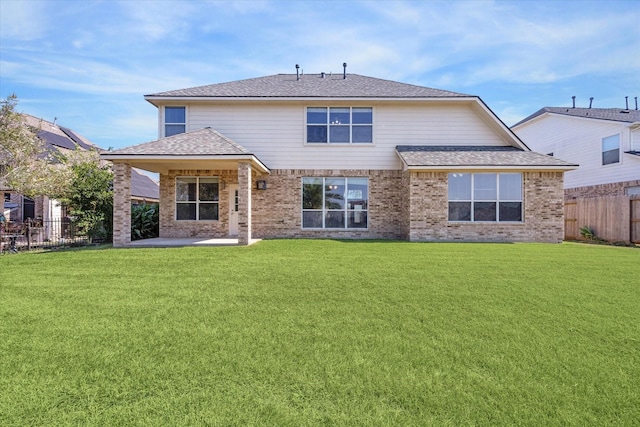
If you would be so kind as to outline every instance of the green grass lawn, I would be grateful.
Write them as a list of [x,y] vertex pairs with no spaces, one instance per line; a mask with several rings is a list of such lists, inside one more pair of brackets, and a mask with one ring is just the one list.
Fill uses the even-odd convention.
[[621,426],[640,424],[640,250],[629,248],[574,244],[419,244],[400,242],[281,241],[264,241],[250,247],[148,249],[89,249],[0,256],[0,425],[151,425],[396,426],[529,425]]

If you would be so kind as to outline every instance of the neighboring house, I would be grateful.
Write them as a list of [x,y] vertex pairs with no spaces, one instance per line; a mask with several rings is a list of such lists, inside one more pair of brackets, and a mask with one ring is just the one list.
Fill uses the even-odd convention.
[[130,242],[130,199],[131,166],[160,173],[160,237],[238,237],[239,244],[248,244],[255,238],[332,238],[403,239],[413,241],[521,241],[560,242],[563,237],[563,173],[576,166],[556,158],[532,152],[494,114],[479,97],[347,73],[339,74],[283,74],[146,95],[145,99],[158,108],[159,140],[104,153],[102,157],[114,163],[114,246],[127,246]]
[[513,126],[512,130],[532,149],[579,164],[579,168],[566,173],[564,190],[565,196],[565,239],[579,239],[587,227],[599,237],[607,240],[640,243],[640,111],[626,108],[593,108],[545,107]]
[[[1,186],[0,192],[2,192],[4,204],[0,210],[9,221],[21,222],[29,218],[34,219],[41,219],[45,221],[58,221],[67,216],[65,209],[58,201],[44,196],[31,198],[15,192],[5,186]],[[26,114],[22,114],[26,125],[36,129],[38,137],[44,142],[45,149],[49,151],[59,151],[63,152],[78,149],[85,150],[94,149],[99,150],[100,148],[84,137],[70,129]],[[157,203],[159,199],[159,184],[146,175],[134,171],[132,174],[131,203]]]
[[155,204],[159,203],[159,183],[142,172],[133,168],[131,171],[131,201],[132,205],[147,204]]
[[[21,222],[29,218],[34,219],[38,218],[47,221],[58,221],[67,215],[64,209],[58,201],[44,196],[31,198],[15,192],[8,188],[4,188],[4,214],[11,221]],[[99,148],[85,138],[69,129],[41,119],[23,113],[22,116],[26,125],[36,130],[38,136],[44,143],[45,151],[68,151],[76,148],[86,150]]]
[[569,198],[640,194],[640,111],[631,109],[605,108],[544,107],[513,126],[512,130],[533,150],[548,154],[581,165],[575,170],[565,173],[565,195]]

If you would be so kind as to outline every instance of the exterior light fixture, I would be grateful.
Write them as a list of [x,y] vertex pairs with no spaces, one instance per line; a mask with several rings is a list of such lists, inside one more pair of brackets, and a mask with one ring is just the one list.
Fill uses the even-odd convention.
[[256,185],[257,186],[257,190],[266,190],[267,188],[267,184],[266,180],[257,180]]

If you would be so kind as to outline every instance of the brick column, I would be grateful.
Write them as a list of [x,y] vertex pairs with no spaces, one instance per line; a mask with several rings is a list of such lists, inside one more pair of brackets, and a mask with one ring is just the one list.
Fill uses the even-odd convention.
[[251,166],[250,162],[239,162],[238,165],[238,209],[238,225],[239,229],[238,238],[238,243],[241,245],[250,245],[252,232],[251,218],[251,193],[252,185]]
[[113,208],[113,247],[123,247],[128,245],[131,241],[131,166],[127,163],[113,162],[114,181],[113,186],[114,195]]

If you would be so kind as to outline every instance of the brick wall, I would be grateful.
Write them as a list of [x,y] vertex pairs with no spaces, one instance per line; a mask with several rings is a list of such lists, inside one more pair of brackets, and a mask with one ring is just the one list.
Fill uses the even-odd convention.
[[[253,178],[267,180],[267,190],[262,191],[256,190],[255,180],[252,187],[253,218],[253,237],[258,238],[315,238],[402,239],[406,238],[404,213],[403,178],[401,171],[361,170],[273,170],[270,175]],[[314,230],[302,229],[302,177],[369,177],[368,230]]]
[[411,208],[409,213],[410,219],[409,241],[454,241],[521,242],[561,242],[564,236],[563,203],[563,174],[559,172],[531,172],[523,173],[524,196],[524,221],[520,223],[449,223],[447,219],[448,213],[448,188],[446,172],[405,172],[409,175]]
[[242,245],[246,245],[250,244],[252,237],[252,192],[255,187],[255,180],[252,180],[252,175],[251,164],[248,162],[239,162],[238,167],[238,244]]
[[113,247],[120,247],[125,246],[131,242],[131,167],[128,163],[113,162],[114,188],[118,190],[114,192],[113,209]]
[[[170,170],[168,174],[160,174],[160,203],[159,220],[160,224],[159,231],[160,237],[173,238],[198,237],[220,238],[228,237],[229,206],[228,185],[238,183],[238,175],[237,170]],[[176,212],[175,201],[175,177],[188,177],[189,176],[214,176],[220,178],[219,203],[219,221],[179,221],[175,219]]]
[[[253,238],[315,238],[404,239],[415,241],[513,241],[560,242],[564,237],[562,172],[528,172],[523,174],[525,219],[522,223],[448,223],[448,188],[446,172],[405,172],[393,170],[274,170],[268,175],[251,175],[251,196],[252,210],[251,225]],[[238,184],[238,172],[234,170],[174,170],[160,176],[160,237],[228,237],[228,184]],[[306,230],[301,228],[302,216],[302,177],[329,177],[369,177],[369,191],[368,230]],[[219,221],[175,221],[175,180],[176,176],[219,176],[221,181],[220,192]],[[259,178],[267,181],[267,190],[256,190],[256,182]]]
[[591,197],[613,196],[624,195],[626,187],[636,187],[640,186],[640,180],[634,180],[622,182],[612,183],[581,187],[572,188],[563,190],[566,199],[584,198]]

